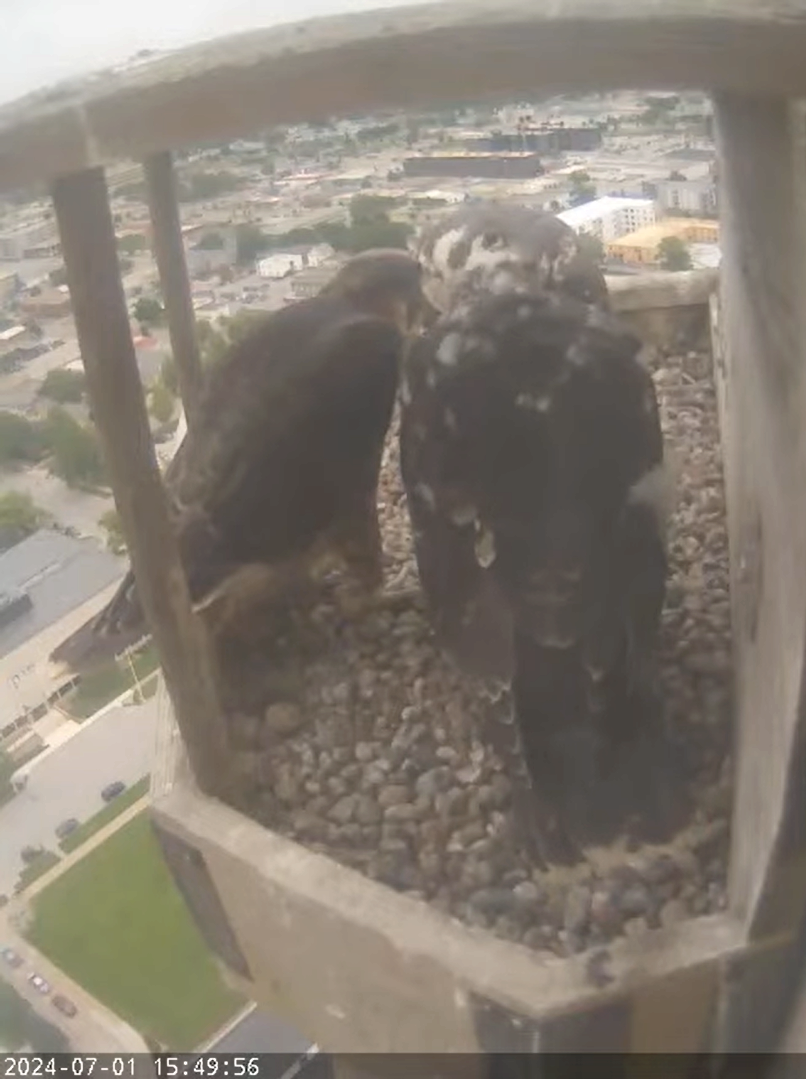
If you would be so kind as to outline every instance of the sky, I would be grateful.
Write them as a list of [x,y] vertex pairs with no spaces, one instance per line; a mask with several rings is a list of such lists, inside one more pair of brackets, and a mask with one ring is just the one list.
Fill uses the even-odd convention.
[[292,5],[285,0],[79,0],[0,0],[0,23],[2,27],[3,61],[0,65],[0,105],[50,83],[121,62],[143,48],[173,48],[220,35],[321,15],[399,5],[402,0],[297,0]]

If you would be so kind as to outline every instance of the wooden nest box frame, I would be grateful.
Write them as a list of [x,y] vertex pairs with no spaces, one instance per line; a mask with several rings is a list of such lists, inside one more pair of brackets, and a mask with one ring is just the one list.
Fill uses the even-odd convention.
[[[641,4],[584,0],[468,0],[314,20],[192,47],[56,96],[36,95],[0,110],[0,187],[6,190],[41,181],[50,183],[88,386],[143,604],[154,632],[170,697],[153,784],[153,819],[173,873],[209,944],[248,996],[287,1015],[329,1051],[351,1052],[508,1050],[748,1051],[780,1046],[788,1025],[789,1048],[806,1047],[806,1002],[795,1019],[802,968],[801,922],[806,905],[806,497],[806,302],[806,126],[799,98],[806,96],[806,0],[649,0]],[[723,259],[717,296],[707,273],[626,282],[617,307],[653,310],[710,305],[727,487],[737,701],[738,749],[729,910],[611,946],[612,978],[604,989],[592,987],[584,972],[585,956],[541,963],[525,949],[465,927],[262,828],[202,791],[212,789],[225,738],[205,637],[193,614],[169,522],[129,328],[104,169],[119,158],[144,161],[159,269],[182,396],[191,425],[201,376],[170,153],[176,147],[249,134],[257,128],[355,113],[551,91],[660,87],[711,91],[719,140]]]

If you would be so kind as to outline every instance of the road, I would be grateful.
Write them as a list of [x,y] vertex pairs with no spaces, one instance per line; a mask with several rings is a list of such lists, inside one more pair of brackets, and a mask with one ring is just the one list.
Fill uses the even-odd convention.
[[131,785],[150,771],[153,759],[157,719],[157,698],[151,698],[139,706],[118,706],[94,720],[88,721],[76,735],[38,764],[34,762],[26,788],[0,810],[0,829],[3,839],[0,849],[0,893],[11,894],[21,869],[20,850],[29,843],[56,850],[55,826],[69,817],[85,820],[103,807],[100,791],[109,782],[119,779]]

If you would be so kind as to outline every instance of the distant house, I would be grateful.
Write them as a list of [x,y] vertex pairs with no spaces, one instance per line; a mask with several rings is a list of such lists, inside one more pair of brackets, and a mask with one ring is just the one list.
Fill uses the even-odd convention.
[[258,275],[265,278],[279,279],[291,274],[305,269],[318,267],[335,254],[333,248],[326,243],[316,245],[292,247],[280,251],[276,251],[258,260],[256,266]]

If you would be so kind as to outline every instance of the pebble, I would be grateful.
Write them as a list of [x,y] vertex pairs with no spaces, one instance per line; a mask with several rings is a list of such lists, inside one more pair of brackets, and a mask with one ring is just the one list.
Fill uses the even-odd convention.
[[[482,714],[479,696],[434,646],[430,627],[421,607],[369,614],[364,621],[344,624],[332,603],[320,603],[309,622],[317,628],[306,646],[304,689],[299,705],[273,703],[254,722],[246,706],[233,707],[232,739],[243,752],[244,797],[253,797],[252,813],[267,826],[336,857],[346,865],[429,903],[443,912],[545,954],[566,955],[591,947],[600,949],[620,935],[633,936],[725,907],[732,771],[726,748],[731,742],[731,651],[727,546],[715,400],[707,358],[668,356],[654,370],[666,440],[679,469],[677,498],[669,532],[670,575],[658,653],[661,684],[670,722],[695,756],[694,795],[701,827],[689,824],[667,849],[646,848],[632,835],[625,837],[623,856],[608,854],[606,872],[593,861],[573,878],[537,869],[512,842],[511,785],[494,754],[478,741]],[[397,459],[397,420],[384,449],[379,500],[387,580],[404,589],[418,582]],[[270,667],[281,683],[287,655],[267,637],[253,666],[258,674]]]

